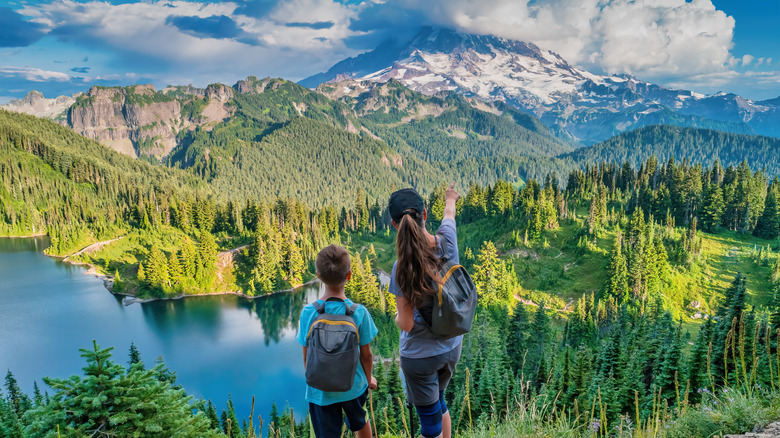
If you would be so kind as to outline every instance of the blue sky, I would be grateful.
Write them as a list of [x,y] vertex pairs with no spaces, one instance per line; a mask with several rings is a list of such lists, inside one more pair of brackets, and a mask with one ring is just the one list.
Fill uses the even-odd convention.
[[92,85],[151,83],[158,87],[176,83],[203,86],[215,82],[231,84],[249,75],[282,77],[294,81],[326,69],[343,58],[370,50],[388,38],[403,39],[411,37],[422,25],[442,25],[465,32],[486,33],[532,42],[558,53],[573,64],[597,73],[628,73],[650,82],[707,93],[730,91],[756,100],[780,97],[780,1],[774,0],[429,0],[422,2],[415,0],[236,0],[229,2],[174,0],[126,1],[42,0],[34,1],[0,1],[0,104],[35,89],[50,97],[87,90]]

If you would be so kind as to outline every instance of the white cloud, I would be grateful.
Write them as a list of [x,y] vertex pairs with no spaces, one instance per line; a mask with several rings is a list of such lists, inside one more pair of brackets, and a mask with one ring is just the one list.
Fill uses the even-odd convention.
[[20,77],[30,81],[37,82],[59,81],[60,82],[70,81],[71,77],[67,74],[60,72],[43,70],[38,68],[26,67],[4,66],[0,68],[0,75],[16,77]]
[[[715,8],[711,0],[430,0],[366,0],[344,4],[336,0],[281,0],[262,17],[241,15],[242,1],[212,2],[151,0],[118,5],[96,0],[87,1],[60,0],[50,3],[25,5],[19,12],[46,26],[51,35],[107,53],[115,59],[110,68],[92,70],[99,78],[134,81],[127,71],[138,72],[138,76],[159,81],[158,85],[188,83],[199,85],[219,81],[227,83],[250,74],[279,76],[294,80],[326,69],[339,60],[356,54],[345,42],[364,33],[354,28],[370,31],[371,27],[361,26],[361,12],[371,8],[380,9],[372,18],[381,21],[382,16],[410,17],[408,23],[395,23],[412,28],[419,24],[441,25],[472,33],[490,34],[531,42],[558,53],[571,63],[596,72],[633,74],[641,79],[666,84],[703,84],[708,87],[740,80],[732,70],[739,65],[771,66],[771,58],[756,60],[751,54],[736,58],[730,52],[733,47],[734,19]],[[170,16],[207,18],[226,16],[234,22],[241,35],[233,38],[211,38],[181,30],[167,21]],[[50,80],[66,81],[69,75],[60,73]],[[45,78],[44,74],[27,73],[30,77]],[[393,15],[397,11],[410,13]]]
[[[354,10],[332,0],[288,0],[280,2],[266,17],[257,18],[236,14],[237,4],[229,2],[202,3],[186,1],[168,1],[162,0],[116,5],[98,1],[79,3],[72,0],[63,0],[47,4],[25,6],[23,14],[46,26],[54,36],[67,31],[67,38],[105,49],[117,56],[120,64],[128,64],[135,58],[149,63],[159,59],[160,65],[152,74],[164,76],[159,79],[164,82],[179,80],[202,84],[214,80],[228,81],[251,74],[266,75],[282,75],[293,78],[327,68],[336,60],[355,54],[342,43],[344,39],[357,33],[349,29],[350,21],[355,14]],[[185,32],[165,21],[171,16],[200,17],[226,16],[234,21],[242,34],[240,38],[217,38],[201,37]],[[160,74],[163,69],[171,72]],[[287,23],[298,24],[291,27]]]
[[764,98],[776,97],[780,88],[780,71],[749,71],[741,73],[734,71],[722,71],[691,76],[683,79],[670,81],[667,85],[676,88],[700,90],[707,93],[713,93],[719,91],[735,92],[740,95],[740,90],[751,90],[755,93],[757,92],[764,96]]
[[610,73],[628,73],[647,78],[675,75],[699,74],[724,69],[731,56],[729,52],[733,45],[734,19],[717,10],[710,0],[562,0],[486,0],[478,2],[470,0],[432,0],[420,4],[413,0],[396,0],[397,4],[406,7],[418,7],[433,23],[454,27],[464,32],[488,33],[514,39],[533,42],[542,47],[555,51],[572,63]]

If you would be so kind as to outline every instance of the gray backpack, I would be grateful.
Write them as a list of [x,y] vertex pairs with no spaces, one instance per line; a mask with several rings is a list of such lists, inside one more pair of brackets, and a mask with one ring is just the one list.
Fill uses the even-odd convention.
[[311,324],[307,338],[307,356],[305,376],[308,385],[319,390],[330,392],[345,392],[352,388],[358,365],[360,349],[358,328],[352,316],[357,309],[358,305],[353,303],[350,307],[341,299],[331,297],[327,301],[339,301],[345,304],[346,315],[337,315],[325,313],[325,303],[321,304],[317,301],[312,304],[318,315]]
[[446,240],[441,240],[443,255],[441,260],[443,264],[439,272],[442,279],[442,284],[438,285],[438,292],[433,298],[433,310],[431,316],[431,333],[442,339],[448,339],[470,332],[475,314],[478,296],[475,285],[464,267],[450,260],[448,256],[448,246]]

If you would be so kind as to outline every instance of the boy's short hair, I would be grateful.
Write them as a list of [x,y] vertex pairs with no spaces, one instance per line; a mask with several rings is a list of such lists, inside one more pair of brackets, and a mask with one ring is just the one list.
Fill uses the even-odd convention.
[[322,282],[328,285],[339,285],[345,283],[348,274],[351,268],[350,256],[345,248],[337,245],[331,244],[320,251],[317,256],[315,263],[316,273]]

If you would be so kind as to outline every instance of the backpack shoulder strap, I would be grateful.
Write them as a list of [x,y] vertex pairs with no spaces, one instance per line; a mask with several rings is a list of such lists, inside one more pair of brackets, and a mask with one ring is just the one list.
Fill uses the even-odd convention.
[[436,238],[440,243],[442,252],[442,256],[441,258],[442,262],[446,263],[450,260],[449,253],[449,245],[446,240],[447,239],[440,238],[437,234]]
[[347,306],[346,309],[345,314],[350,317],[352,317],[355,312],[358,308],[358,304],[354,303],[350,306]]
[[312,304],[313,307],[318,314],[323,314],[325,310],[324,304],[320,304],[319,301],[320,300],[315,300]]

